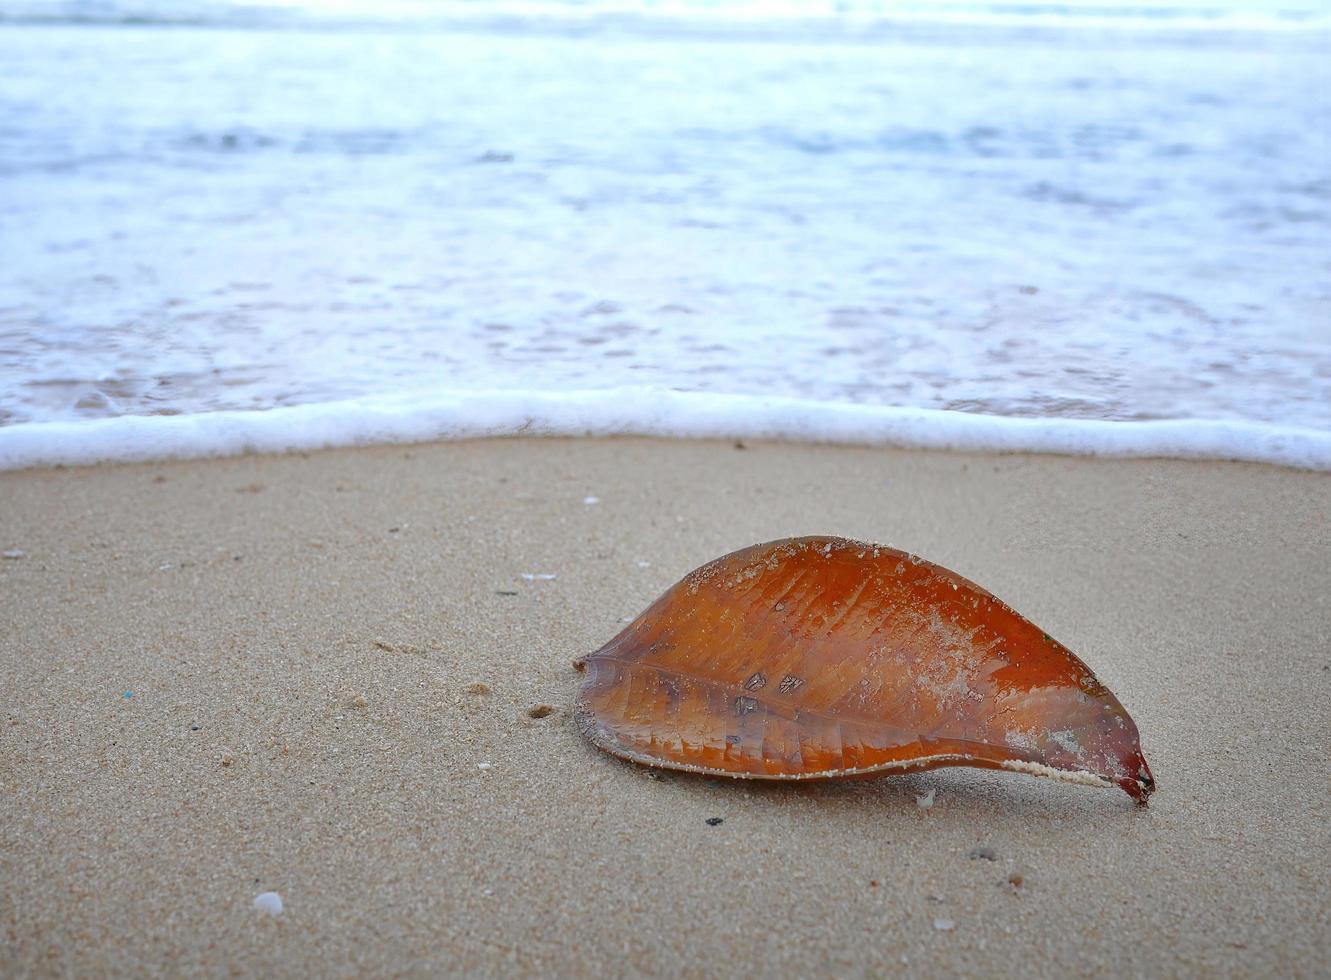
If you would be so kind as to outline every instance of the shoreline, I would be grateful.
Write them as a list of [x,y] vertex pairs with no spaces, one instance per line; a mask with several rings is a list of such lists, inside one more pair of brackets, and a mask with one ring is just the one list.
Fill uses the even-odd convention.
[[[1331,954],[1327,925],[1331,658],[1331,475],[1256,464],[1091,458],[636,438],[504,438],[249,457],[0,472],[0,553],[4,629],[0,653],[10,685],[0,741],[0,969],[10,975],[252,972],[291,975],[458,972],[707,975],[736,972],[824,975],[1314,974]],[[597,752],[574,731],[570,710],[580,680],[571,666],[692,568],[746,544],[802,533],[835,533],[912,550],[977,582],[1073,649],[1132,712],[1160,789],[1143,810],[1116,793],[1004,772],[952,769],[864,782],[770,787],[651,772]],[[252,906],[267,891],[283,896],[280,916]]]
[[1169,459],[1261,463],[1331,473],[1331,431],[1244,420],[1170,419],[1131,421],[997,415],[939,409],[853,404],[774,396],[683,391],[654,386],[582,390],[469,390],[431,396],[409,393],[258,410],[226,410],[174,415],[124,415],[103,419],[22,423],[0,426],[0,472],[46,466],[223,458],[253,453],[315,452],[343,448],[420,445],[438,441],[533,437],[618,437],[773,440],[830,447],[1069,455],[1105,459]]

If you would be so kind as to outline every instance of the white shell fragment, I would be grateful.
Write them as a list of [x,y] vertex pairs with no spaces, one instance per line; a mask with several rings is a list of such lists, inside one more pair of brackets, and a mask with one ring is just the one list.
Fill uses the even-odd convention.
[[264,892],[255,897],[253,904],[255,908],[273,915],[280,915],[284,909],[283,901],[279,893],[273,892]]

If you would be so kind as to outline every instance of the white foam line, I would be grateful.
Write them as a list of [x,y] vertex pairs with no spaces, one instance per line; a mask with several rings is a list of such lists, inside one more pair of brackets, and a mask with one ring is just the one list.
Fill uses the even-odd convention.
[[976,451],[1051,453],[1126,458],[1161,457],[1250,461],[1316,470],[1331,470],[1331,432],[1243,421],[1195,420],[1124,422],[1054,418],[1014,418],[925,409],[844,404],[750,395],[683,392],[651,387],[558,392],[497,390],[366,398],[261,411],[228,411],[178,416],[130,416],[74,422],[25,423],[0,428],[0,470],[48,465],[211,457],[251,453],[275,453],[346,446],[502,436],[592,436],[637,435],[700,438],[744,438]]

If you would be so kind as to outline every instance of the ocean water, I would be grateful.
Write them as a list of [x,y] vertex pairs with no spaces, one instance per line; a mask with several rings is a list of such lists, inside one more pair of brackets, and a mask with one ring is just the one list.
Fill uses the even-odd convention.
[[663,2],[425,3],[0,1],[0,467],[508,433],[726,435],[1023,450],[1250,459],[1331,470],[1331,6],[1311,0],[1060,4]]

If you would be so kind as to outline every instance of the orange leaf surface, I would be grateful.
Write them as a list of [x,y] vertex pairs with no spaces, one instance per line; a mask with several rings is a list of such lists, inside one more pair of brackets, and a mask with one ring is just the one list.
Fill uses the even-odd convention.
[[1120,703],[1070,651],[980,587],[949,570],[895,549],[833,537],[803,537],[754,546],[710,562],[686,576],[601,649],[574,662],[585,674],[575,713],[579,728],[597,747],[637,763],[708,774],[760,779],[820,779],[885,775],[956,765],[1003,769],[1122,789],[1142,804],[1155,787],[1134,723]]

